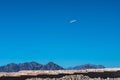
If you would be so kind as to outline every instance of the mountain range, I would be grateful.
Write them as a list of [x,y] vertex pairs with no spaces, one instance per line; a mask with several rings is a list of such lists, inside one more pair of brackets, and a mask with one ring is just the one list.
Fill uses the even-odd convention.
[[93,69],[100,68],[106,68],[102,65],[98,65],[88,64],[72,67],[68,68],[64,68],[52,62],[50,62],[44,65],[42,64],[40,64],[36,62],[26,62],[24,63],[20,63],[18,64],[12,63],[2,66],[0,66],[0,72],[17,72],[23,70],[67,70],[65,69],[69,70],[73,70],[86,69],[90,69],[93,68],[91,69],[95,68]]

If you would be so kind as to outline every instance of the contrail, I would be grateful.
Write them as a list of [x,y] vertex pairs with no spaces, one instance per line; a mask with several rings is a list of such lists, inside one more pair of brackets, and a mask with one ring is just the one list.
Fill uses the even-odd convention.
[[70,20],[69,23],[73,23],[77,21],[78,20],[73,19],[75,20]]

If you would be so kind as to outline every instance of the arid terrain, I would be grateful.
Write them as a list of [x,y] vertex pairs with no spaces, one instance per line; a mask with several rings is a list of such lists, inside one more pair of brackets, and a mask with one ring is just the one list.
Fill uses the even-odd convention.
[[106,68],[102,69],[93,69],[77,70],[30,70],[15,72],[1,72],[0,75],[0,80],[120,80],[120,68]]

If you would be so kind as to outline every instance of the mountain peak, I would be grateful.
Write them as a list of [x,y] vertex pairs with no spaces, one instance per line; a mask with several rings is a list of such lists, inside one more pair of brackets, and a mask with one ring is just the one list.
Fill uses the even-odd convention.
[[49,62],[46,64],[56,64],[53,62]]
[[46,66],[45,64],[43,69],[46,70],[63,70],[64,68],[52,62],[47,63]]

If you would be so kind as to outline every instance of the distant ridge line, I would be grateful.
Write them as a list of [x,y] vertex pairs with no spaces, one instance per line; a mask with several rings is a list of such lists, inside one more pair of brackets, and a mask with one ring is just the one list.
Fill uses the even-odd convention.
[[74,70],[89,69],[95,69],[106,68],[102,65],[87,64],[78,66],[68,68],[64,68],[61,66],[53,62],[48,62],[47,64],[43,65],[36,62],[26,62],[24,63],[20,63],[18,64],[12,63],[2,66],[0,66],[0,72],[16,72],[24,70]]

